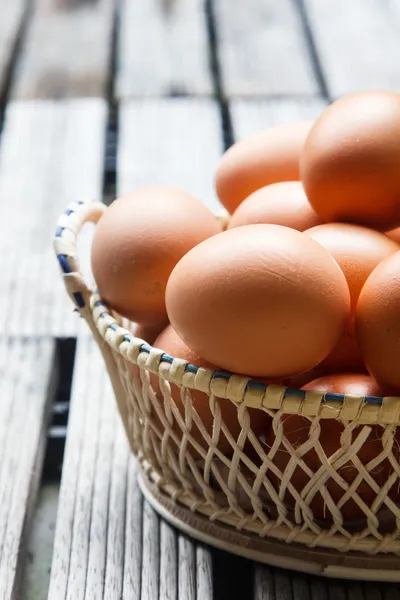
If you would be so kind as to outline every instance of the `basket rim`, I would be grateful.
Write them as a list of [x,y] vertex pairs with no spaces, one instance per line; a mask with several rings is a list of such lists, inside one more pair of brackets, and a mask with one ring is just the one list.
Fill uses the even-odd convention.
[[[135,336],[132,332],[120,325],[113,315],[113,310],[101,299],[98,289],[92,293],[91,304],[93,316],[97,322],[104,319],[105,331],[102,326],[100,332],[106,342],[111,343],[107,336],[107,330],[110,329],[117,334],[118,338],[121,338],[117,348],[119,352],[133,364],[140,367],[138,357],[141,352],[149,355],[154,351],[160,353],[159,364],[164,363],[172,364],[175,360],[185,363],[185,372],[196,374],[201,370],[205,372],[212,380],[221,379],[228,381],[233,377],[245,385],[246,390],[252,389],[259,390],[265,393],[269,388],[280,389],[283,393],[284,398],[298,399],[300,401],[306,399],[308,391],[273,383],[267,384],[246,376],[223,370],[214,370],[192,364],[185,360],[170,355],[162,350]],[[400,403],[400,397],[394,396],[364,396],[360,394],[342,394],[326,392],[317,392],[323,395],[323,402],[343,402],[347,399],[363,399],[366,404],[381,406],[385,398],[397,399]],[[124,342],[130,344],[139,345],[139,353],[135,356],[121,351],[120,346]],[[168,376],[168,370],[164,373],[150,368],[151,371],[174,383],[174,379]]]
[[[81,274],[76,253],[76,242],[81,227],[88,221],[97,222],[108,206],[100,202],[87,202],[78,201],[69,205],[58,220],[54,241],[57,258],[68,290],[78,312],[88,320],[92,320],[102,339],[115,351],[140,368],[145,368],[165,380],[194,390],[207,391],[220,398],[229,397],[232,401],[232,395],[225,390],[236,390],[234,401],[240,404],[247,397],[246,405],[255,408],[282,408],[282,402],[286,401],[291,409],[287,412],[305,416],[314,414],[301,409],[301,405],[319,403],[320,409],[316,411],[323,418],[336,418],[343,406],[352,402],[357,404],[357,421],[363,407],[378,412],[385,407],[385,401],[390,402],[390,410],[393,415],[395,405],[397,415],[395,422],[400,422],[400,396],[369,396],[300,390],[276,383],[264,383],[247,376],[237,374],[222,370],[214,370],[194,365],[182,359],[174,357],[151,345],[145,340],[138,338],[130,331],[122,326],[113,315],[113,312],[101,298],[98,291],[88,287]],[[259,400],[269,392],[275,398],[267,405]],[[366,419],[368,423],[381,423],[378,416]],[[328,409],[325,414],[320,414],[324,407]],[[331,404],[336,405],[332,411]],[[351,420],[356,418],[355,413]]]

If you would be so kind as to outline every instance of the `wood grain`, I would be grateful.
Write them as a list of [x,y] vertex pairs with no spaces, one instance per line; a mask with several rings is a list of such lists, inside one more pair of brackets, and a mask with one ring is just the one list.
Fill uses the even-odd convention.
[[180,99],[160,99],[129,101],[122,103],[120,114],[120,132],[119,139],[117,185],[119,193],[126,193],[137,186],[155,184],[176,186],[186,190],[199,198],[212,210],[221,210],[215,195],[213,182],[215,169],[222,151],[222,142],[218,109],[215,101],[207,99]]
[[213,579],[212,560],[211,549],[199,544],[196,549],[197,586],[197,600],[212,600],[213,596]]
[[302,120],[314,120],[320,113],[326,105],[326,102],[320,98],[316,97],[307,99],[267,99],[261,100],[235,99],[230,102],[230,108],[235,139],[242,139],[265,128],[281,123]]
[[74,335],[80,328],[80,322],[67,295],[63,286],[51,243],[58,217],[70,202],[78,199],[97,200],[101,197],[103,154],[107,111],[103,100],[88,99],[56,103],[48,101],[23,103],[12,103],[8,106],[0,151],[0,197],[5,200],[0,203],[0,250],[3,257],[7,257],[3,265],[0,286],[0,326],[3,333],[28,336],[41,335],[65,336]]
[[390,89],[398,91],[400,87],[400,60],[398,48],[400,21],[400,7],[397,1],[365,0],[303,0],[307,9],[317,48],[330,95],[334,97],[362,89]]
[[119,41],[116,89],[118,98],[128,98],[138,96],[161,96],[195,94],[210,94],[212,89],[209,71],[206,26],[203,0],[122,0],[119,23]]
[[[49,595],[49,600],[177,600],[177,590],[181,599],[212,600],[210,581],[210,560],[207,555],[198,558],[195,542],[181,536],[167,524],[163,523],[147,502],[143,501],[137,482],[136,463],[129,450],[103,362],[95,342],[89,338],[81,337],[78,342],[72,393],[70,418],[60,494]],[[205,595],[196,595],[196,581],[198,590],[205,590]]]
[[0,0],[0,87],[0,97],[4,94],[7,81],[7,76],[8,72],[16,45],[27,6],[26,0],[14,0],[11,2],[8,0]]
[[274,582],[273,571],[270,567],[262,565],[256,564],[254,566],[254,600],[273,600],[275,597],[275,586]]
[[218,38],[219,56],[224,91],[227,96],[248,96],[272,94],[311,94],[319,91],[314,75],[299,16],[294,3],[290,0],[248,0],[244,2],[237,2],[233,8],[231,0],[216,0],[214,4]]
[[12,94],[15,99],[57,99],[77,97],[105,97],[109,72],[113,20],[114,0],[97,0],[93,2],[77,2],[54,0],[40,0],[35,3],[35,8],[19,60],[12,87]]
[[2,376],[0,382],[0,545],[0,600],[13,600],[18,597],[24,554],[25,541],[37,495],[43,460],[52,389],[52,370],[54,343],[49,339],[23,341],[3,339],[0,342],[0,371]]

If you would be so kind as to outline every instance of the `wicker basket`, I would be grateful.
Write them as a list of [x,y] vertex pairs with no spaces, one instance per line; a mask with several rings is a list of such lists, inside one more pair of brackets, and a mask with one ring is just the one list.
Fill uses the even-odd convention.
[[[86,319],[103,354],[113,385],[119,409],[132,451],[137,456],[141,474],[140,484],[147,499],[170,522],[195,537],[213,545],[262,562],[326,576],[392,581],[400,581],[400,470],[396,430],[400,417],[400,399],[336,395],[294,390],[277,385],[264,385],[242,376],[203,369],[167,355],[134,336],[122,320],[105,306],[97,294],[88,288],[79,271],[76,255],[77,234],[86,221],[97,222],[105,208],[102,204],[74,203],[59,219],[54,245],[67,290],[79,312]],[[204,426],[190,399],[195,389],[208,394],[213,421],[212,430]],[[301,415],[306,423],[301,442],[291,442],[282,425],[282,415]],[[340,446],[328,458],[320,442],[321,431],[324,435],[339,424],[341,429]],[[251,424],[255,414],[270,420],[273,439],[268,445],[252,431]],[[233,437],[222,419],[228,402],[236,408],[240,434]],[[372,437],[378,450],[367,462],[360,455]],[[222,453],[219,447],[221,436],[228,440],[230,451]],[[313,513],[316,500],[324,505],[324,515]],[[345,509],[351,505],[357,519],[349,519]],[[276,459],[283,450],[287,454],[284,466]],[[316,459],[314,470],[307,459],[311,451]],[[360,490],[368,489],[368,501]],[[299,485],[299,472],[303,478],[303,485]]]

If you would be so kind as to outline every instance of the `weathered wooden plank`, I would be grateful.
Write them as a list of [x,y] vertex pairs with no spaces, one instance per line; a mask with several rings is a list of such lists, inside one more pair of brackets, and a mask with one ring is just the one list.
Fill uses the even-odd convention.
[[256,564],[254,566],[254,600],[275,600],[275,587],[274,582],[273,571],[270,567],[262,565]]
[[391,89],[398,91],[400,87],[400,61],[398,49],[398,43],[400,23],[400,9],[397,1],[366,0],[303,0],[307,8],[319,55],[330,95],[334,97],[362,89]]
[[294,3],[290,0],[281,0],[277,2],[273,0],[251,0],[236,3],[233,9],[231,0],[216,0],[214,4],[218,38],[219,57],[224,91],[228,96],[243,95],[248,96],[274,94],[304,94],[315,93],[319,91],[314,75],[299,16]]
[[212,600],[213,596],[212,560],[210,548],[198,544],[196,551],[197,584],[197,600]]
[[17,598],[21,577],[25,538],[35,501],[42,467],[51,394],[51,370],[55,343],[49,339],[25,341],[2,339],[0,345],[0,482],[0,600],[12,600]]
[[0,204],[0,251],[3,258],[0,286],[0,327],[3,332],[12,335],[45,335],[62,336],[75,335],[79,327],[79,320],[65,292],[50,242],[53,235],[56,221],[59,215],[73,199],[98,200],[101,196],[103,155],[107,113],[105,104],[102,100],[89,99],[60,102],[15,102],[8,106],[0,151],[0,196],[3,200]]
[[14,84],[12,88],[13,97],[17,99],[54,99],[76,97],[105,97],[109,71],[113,22],[114,0],[101,0],[81,2],[74,0],[36,0],[34,11],[14,77]]
[[5,86],[7,82],[7,74],[23,20],[27,5],[26,0],[14,0],[10,4],[9,0],[0,0],[0,13],[1,17],[0,22],[0,96],[4,94]]
[[208,61],[207,36],[203,0],[122,0],[119,23],[120,23],[116,90],[118,98],[127,98],[137,96],[162,96],[196,94],[210,94],[212,90]]
[[153,184],[162,184],[180,187],[195,195],[213,210],[220,210],[220,205],[216,198],[213,184],[214,174],[222,149],[222,143],[218,107],[212,99],[171,99],[133,100],[122,103],[120,114],[120,132],[119,136],[117,186],[120,193],[126,193],[137,186]]
[[326,104],[321,98],[316,97],[307,99],[278,99],[265,100],[233,99],[230,103],[230,108],[235,139],[242,139],[258,131],[273,125],[298,120],[314,120],[320,113]]
[[[210,562],[204,557],[196,561],[196,546],[160,520],[148,503],[143,501],[138,486],[135,460],[130,454],[103,362],[94,341],[82,336],[78,341],[71,402],[71,410],[60,494],[49,595],[49,600],[120,600],[147,600],[176,599],[177,589],[181,599],[213,600],[210,585]],[[196,595],[196,580],[198,590],[207,590],[205,595]]]
[[278,569],[274,569],[275,596],[276,600],[294,600],[292,589],[291,578],[294,574]]

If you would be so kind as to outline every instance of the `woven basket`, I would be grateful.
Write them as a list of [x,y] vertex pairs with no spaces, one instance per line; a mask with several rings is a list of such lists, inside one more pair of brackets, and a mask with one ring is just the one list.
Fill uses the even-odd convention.
[[[86,320],[101,350],[112,381],[119,409],[131,448],[140,466],[140,484],[144,494],[157,511],[180,529],[210,544],[262,562],[326,576],[393,581],[400,581],[400,469],[396,430],[400,417],[400,399],[327,394],[289,389],[278,385],[265,385],[242,376],[200,368],[166,354],[132,335],[130,326],[123,327],[123,320],[104,305],[98,295],[88,288],[79,270],[76,255],[77,235],[86,221],[97,222],[105,209],[103,204],[74,203],[59,219],[54,245],[67,290],[79,312]],[[197,390],[208,394],[213,428],[204,424],[193,407],[192,395]],[[302,431],[296,441],[285,433],[285,414],[302,416]],[[340,444],[328,457],[319,438],[340,427]],[[270,419],[270,437],[268,443],[253,432],[252,425],[257,418]],[[236,411],[240,432],[234,438],[224,422],[227,406]],[[225,444],[224,454],[219,448],[222,437]],[[366,444],[375,449],[373,457]]]

